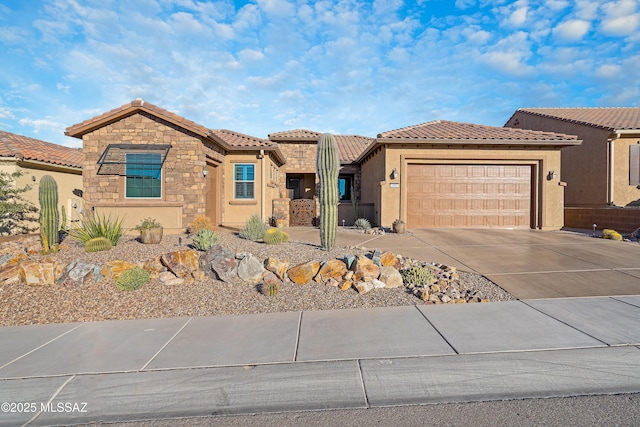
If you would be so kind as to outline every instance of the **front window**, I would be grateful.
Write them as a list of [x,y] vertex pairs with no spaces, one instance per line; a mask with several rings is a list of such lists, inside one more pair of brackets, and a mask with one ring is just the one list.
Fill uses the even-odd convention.
[[352,178],[351,176],[339,176],[338,182],[339,194],[339,201],[347,201],[351,200]]
[[254,171],[255,165],[251,164],[236,164],[234,167],[234,177],[235,199],[254,199]]
[[161,198],[161,192],[162,188],[161,183],[162,153],[126,153],[126,166],[125,193],[127,198]]

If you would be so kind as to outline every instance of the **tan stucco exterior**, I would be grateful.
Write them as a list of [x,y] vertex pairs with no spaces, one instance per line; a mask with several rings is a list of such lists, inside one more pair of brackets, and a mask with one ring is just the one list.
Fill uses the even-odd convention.
[[[22,188],[28,185],[32,188],[27,192],[23,194],[24,199],[34,204],[35,207],[39,209],[39,201],[38,188],[41,178],[46,175],[52,176],[56,181],[58,188],[58,210],[64,205],[67,216],[68,225],[78,220],[83,208],[82,191],[83,186],[82,179],[82,171],[78,168],[65,167],[49,164],[43,162],[19,160],[15,158],[0,159],[0,171],[8,173],[21,172],[22,176],[16,180],[15,184],[18,188]],[[35,221],[31,226],[36,228],[40,225]]]
[[[407,222],[407,196],[405,175],[409,164],[492,164],[531,165],[533,169],[532,202],[533,222],[532,227],[543,229],[560,229],[563,225],[563,205],[564,185],[558,178],[550,180],[545,179],[548,171],[560,171],[560,150],[514,147],[493,148],[485,146],[481,147],[472,145],[453,148],[429,147],[424,145],[418,149],[416,144],[390,144],[374,152],[362,162],[362,175],[368,177],[362,181],[363,202],[375,204],[376,223],[389,228],[397,218]],[[391,175],[394,168],[400,173],[397,179],[393,179]]]
[[525,113],[517,110],[507,123],[506,127],[563,133],[576,136],[583,141],[580,146],[562,148],[562,162],[561,179],[567,183],[565,194],[565,202],[566,206],[601,207],[613,203],[619,206],[623,206],[640,198],[640,190],[634,185],[629,185],[629,145],[640,142],[640,135],[625,133],[621,134],[599,127]]

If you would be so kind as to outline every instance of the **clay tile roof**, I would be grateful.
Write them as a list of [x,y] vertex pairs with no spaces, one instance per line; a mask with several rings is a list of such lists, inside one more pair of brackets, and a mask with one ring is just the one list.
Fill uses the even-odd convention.
[[[375,140],[368,137],[356,135],[334,135],[338,146],[340,161],[342,163],[350,163],[357,159],[360,154]],[[278,143],[297,142],[304,142],[317,143],[322,133],[303,129],[298,129],[273,133],[268,135],[269,139]]]
[[522,108],[517,111],[540,116],[559,119],[589,126],[602,128],[611,131],[633,129],[640,129],[640,107],[598,107],[596,108]]
[[577,136],[548,132],[534,131],[510,128],[496,127],[465,123],[448,121],[441,121],[439,120],[394,130],[379,134],[377,138],[407,140],[435,140],[439,141],[448,140],[460,140],[485,141],[489,143],[493,140],[498,141],[557,141],[576,140]]
[[158,117],[175,124],[202,136],[207,136],[209,129],[201,125],[176,114],[140,99],[136,100],[72,126],[66,129],[65,134],[72,137],[81,138],[85,134],[122,118],[133,114],[139,111],[145,111]]
[[43,162],[55,165],[59,165],[81,169],[83,156],[81,150],[67,147],[24,136],[11,133],[0,130],[0,156],[7,157],[14,157],[20,160],[31,160]]
[[218,129],[214,130],[210,130],[209,134],[218,138],[227,144],[228,146],[236,148],[273,148],[278,147],[276,143],[271,141],[262,139],[237,132],[224,129]]

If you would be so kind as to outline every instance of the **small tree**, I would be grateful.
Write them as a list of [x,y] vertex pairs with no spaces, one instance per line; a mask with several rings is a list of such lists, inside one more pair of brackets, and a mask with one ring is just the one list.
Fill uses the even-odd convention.
[[25,199],[23,195],[31,189],[30,184],[20,188],[16,186],[16,180],[23,175],[21,171],[10,173],[0,171],[0,235],[15,235],[28,233],[36,230],[35,223],[38,219],[36,215],[38,211],[37,207],[31,202]]

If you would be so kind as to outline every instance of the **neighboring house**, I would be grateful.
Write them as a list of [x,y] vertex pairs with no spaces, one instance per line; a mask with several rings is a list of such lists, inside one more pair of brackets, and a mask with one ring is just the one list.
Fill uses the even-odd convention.
[[[322,133],[300,129],[268,134],[269,140],[277,143],[287,162],[282,166],[279,185],[286,190],[281,196],[291,200],[308,199],[317,199],[317,186],[316,167],[317,143]],[[356,217],[354,203],[357,203],[357,216],[373,220],[373,205],[363,205],[360,201],[361,174],[359,165],[354,163],[357,158],[375,139],[356,135],[334,135],[338,148],[340,161],[339,182],[339,189],[338,224],[352,225]],[[308,218],[296,218],[296,202],[294,202],[290,213],[292,225],[308,222]],[[312,216],[317,216],[317,205]]]
[[560,148],[580,145],[580,141],[574,136],[555,133],[493,127],[447,121],[434,121],[379,134],[374,143],[365,150],[355,162],[361,165],[362,183],[362,201],[375,205],[375,222],[388,227],[397,219],[404,220],[409,228],[455,227],[560,229],[563,225],[563,209],[564,183],[557,178],[560,168]]
[[181,232],[190,225],[196,216],[203,215],[209,217],[214,224],[236,227],[241,226],[252,213],[267,219],[271,214],[272,200],[278,196],[278,172],[285,160],[276,143],[227,130],[212,130],[139,99],[108,112],[67,128],[66,134],[83,140],[83,174],[85,207],[96,211],[115,214],[125,218],[124,227],[133,227],[146,216],[156,218],[168,232]]
[[600,207],[611,205],[624,206],[640,199],[640,108],[528,108],[518,109],[508,121],[506,127],[556,132],[575,135],[584,142],[580,146],[562,149],[562,180],[568,183],[565,195],[565,205],[570,206],[587,206]]
[[[82,152],[78,149],[66,147],[36,139],[3,131],[0,131],[0,171],[11,173],[19,171],[23,174],[16,182],[17,187],[31,186],[31,190],[23,194],[24,198],[39,208],[38,184],[43,175],[50,175],[57,181],[59,208],[64,205],[68,222],[77,220],[82,211]],[[38,224],[34,222],[33,227],[37,228]]]

